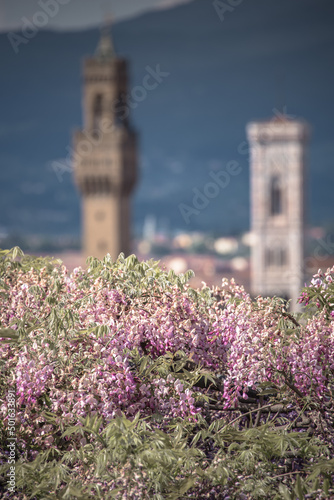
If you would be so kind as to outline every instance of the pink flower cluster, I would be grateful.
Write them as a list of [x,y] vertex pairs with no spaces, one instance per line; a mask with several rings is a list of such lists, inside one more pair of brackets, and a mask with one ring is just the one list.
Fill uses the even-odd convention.
[[319,309],[323,304],[328,313],[333,317],[334,305],[333,294],[334,296],[334,274],[333,269],[328,268],[324,273],[320,268],[317,274],[314,275],[312,279],[309,287],[306,287],[299,298],[299,303],[302,303],[306,305],[313,301]]
[[[154,412],[169,416],[194,419],[199,410],[196,406],[197,391],[175,374],[170,374],[165,378],[157,374],[144,378],[133,368],[129,352],[137,349],[140,354],[155,359],[169,352],[183,351],[196,363],[225,377],[224,395],[226,407],[232,407],[249,386],[255,388],[263,381],[282,388],[288,380],[290,389],[322,400],[326,395],[334,375],[334,317],[330,321],[322,311],[298,327],[290,322],[285,313],[284,306],[259,296],[254,302],[242,287],[224,280],[221,288],[211,290],[211,302],[202,307],[190,296],[188,285],[183,288],[173,285],[147,292],[147,298],[131,298],[122,287],[122,280],[112,287],[108,279],[77,268],[69,277],[64,266],[50,272],[45,268],[24,273],[19,270],[4,278],[6,288],[0,290],[7,295],[7,300],[1,299],[0,327],[27,331],[23,348],[0,342],[0,358],[6,361],[8,383],[17,387],[18,405],[17,413],[24,442],[28,433],[35,444],[43,442],[46,447],[53,444],[52,427],[41,414],[44,409],[71,423],[76,423],[79,417],[90,413],[100,415],[107,422],[123,412],[130,417],[140,411],[144,416]],[[330,288],[324,288],[324,284],[330,284],[334,268],[322,276],[317,275],[311,287],[322,287],[330,302]],[[5,395],[0,392],[0,414],[3,419],[7,412]],[[287,329],[282,328],[282,318],[286,323]],[[121,279],[125,271],[118,271]]]

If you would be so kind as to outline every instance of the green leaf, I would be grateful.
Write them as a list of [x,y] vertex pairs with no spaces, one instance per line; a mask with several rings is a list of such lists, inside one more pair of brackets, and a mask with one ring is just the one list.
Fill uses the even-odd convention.
[[293,500],[293,496],[290,493],[288,489],[285,485],[281,484],[279,486],[279,491],[282,496],[285,500]]
[[330,482],[328,478],[325,478],[323,484],[323,491],[324,491],[326,495],[328,495],[330,486]]
[[21,258],[24,254],[22,250],[17,246],[12,249],[12,259],[15,260],[19,255]]
[[295,486],[295,491],[297,495],[300,500],[304,498],[304,490],[300,476],[298,475]]
[[177,500],[183,496],[188,490],[194,486],[195,482],[195,478],[191,477],[189,477],[180,482],[180,483],[177,488],[174,489],[174,492],[172,489],[172,493],[165,498],[172,500]]
[[4,329],[0,329],[0,337],[12,339],[17,340],[19,339],[19,334],[14,330],[10,328],[6,328]]

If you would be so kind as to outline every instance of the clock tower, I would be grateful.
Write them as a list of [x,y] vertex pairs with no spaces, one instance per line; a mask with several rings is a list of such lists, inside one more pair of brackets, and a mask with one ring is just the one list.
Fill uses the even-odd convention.
[[84,59],[83,70],[83,110],[84,128],[75,132],[73,139],[74,147],[73,164],[75,181],[82,196],[82,215],[83,249],[85,257],[92,256],[102,259],[109,252],[114,261],[122,251],[126,256],[131,253],[130,222],[130,198],[137,179],[137,146],[136,135],[129,123],[129,108],[126,101],[128,83],[126,61],[116,56],[109,31],[105,27],[94,57]]
[[294,311],[298,310],[297,298],[304,283],[303,269],[304,265],[305,198],[306,147],[310,133],[309,127],[305,122],[288,119],[283,115],[264,122],[253,122],[247,125],[247,134],[250,145],[251,209],[251,226],[254,237],[251,259],[251,285],[253,295],[271,296],[275,295],[291,299],[290,308]]

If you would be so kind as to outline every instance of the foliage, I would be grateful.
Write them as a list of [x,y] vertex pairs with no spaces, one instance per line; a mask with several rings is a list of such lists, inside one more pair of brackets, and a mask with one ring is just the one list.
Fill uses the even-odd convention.
[[[70,276],[60,261],[27,256],[18,248],[0,251],[0,475],[4,479],[8,471],[7,421],[9,388],[16,391],[16,489],[15,498],[139,498],[171,499],[186,498],[270,498],[275,499],[334,498],[333,423],[334,361],[334,269],[318,273],[303,291],[299,302],[308,304],[308,311],[302,315],[290,315],[283,300],[258,297],[254,300],[233,281],[223,280],[222,287],[193,289],[187,283],[193,272],[182,275],[164,271],[155,261],[141,262],[133,255],[127,258],[121,254],[115,263],[108,255],[101,261],[90,257],[87,271],[77,267]],[[0,478],[4,498],[12,497]]]

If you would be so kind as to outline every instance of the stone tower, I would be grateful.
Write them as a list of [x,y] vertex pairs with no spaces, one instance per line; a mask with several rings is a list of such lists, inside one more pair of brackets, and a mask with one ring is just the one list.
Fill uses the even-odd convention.
[[114,51],[110,33],[104,28],[94,57],[86,58],[83,65],[83,129],[75,132],[73,139],[74,147],[73,164],[75,181],[82,195],[82,216],[83,250],[85,257],[92,256],[102,259],[109,252],[114,261],[121,251],[127,256],[131,251],[130,226],[130,198],[137,179],[137,154],[136,135],[128,122],[129,108],[126,101],[128,83],[127,78],[127,62],[116,56]]
[[310,133],[308,125],[301,121],[287,119],[283,116],[267,121],[250,123],[247,127],[247,134],[250,145],[251,209],[251,224],[254,241],[252,249],[251,264],[252,275],[251,281],[253,295],[271,296],[275,295],[291,300],[290,307],[292,311],[298,310],[297,298],[304,283],[303,269],[304,265],[305,196],[306,147]]

